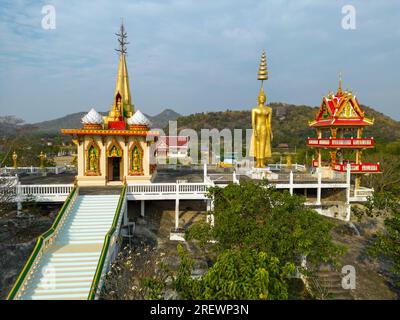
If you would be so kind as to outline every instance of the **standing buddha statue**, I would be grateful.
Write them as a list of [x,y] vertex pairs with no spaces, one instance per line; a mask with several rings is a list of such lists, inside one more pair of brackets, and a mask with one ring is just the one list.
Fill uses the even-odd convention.
[[250,156],[254,156],[256,159],[256,168],[264,168],[266,159],[271,157],[271,143],[273,136],[271,124],[272,116],[272,109],[265,105],[266,100],[266,96],[263,89],[263,81],[268,79],[265,50],[263,51],[259,70],[258,79],[262,81],[258,99],[258,106],[252,109],[252,126],[253,132],[251,141]]

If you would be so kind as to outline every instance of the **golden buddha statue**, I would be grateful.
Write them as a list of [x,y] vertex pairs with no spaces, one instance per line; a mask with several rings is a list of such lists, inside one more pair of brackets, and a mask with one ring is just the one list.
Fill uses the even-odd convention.
[[117,146],[113,146],[109,154],[111,154],[108,156],[113,157],[118,157],[119,155],[119,153],[116,147]]
[[260,93],[258,99],[258,106],[252,109],[252,124],[253,132],[251,144],[253,148],[250,153],[250,156],[254,156],[256,159],[256,168],[264,168],[266,159],[271,157],[271,142],[273,138],[272,130],[271,125],[272,113],[272,109],[265,105],[266,97],[262,88],[261,87]]
[[89,154],[89,171],[97,172],[97,154],[95,148],[91,148]]
[[266,100],[266,96],[263,89],[263,81],[268,79],[265,50],[263,51],[258,76],[258,80],[262,81],[261,87],[258,98],[258,106],[253,108],[251,113],[253,134],[252,135],[250,150],[250,156],[254,156],[256,159],[256,168],[264,168],[266,159],[271,157],[271,143],[273,136],[271,124],[272,118],[272,109],[265,105]]
[[109,114],[109,118],[110,118],[115,121],[119,120],[119,118],[121,115],[121,97],[119,96],[117,96],[116,100],[112,107],[112,109]]
[[135,172],[140,172],[142,167],[140,152],[138,148],[136,147],[133,152],[132,163],[132,170]]
[[40,164],[40,168],[43,169],[44,167],[44,162],[46,158],[46,156],[43,152],[42,150],[40,154],[39,153]]

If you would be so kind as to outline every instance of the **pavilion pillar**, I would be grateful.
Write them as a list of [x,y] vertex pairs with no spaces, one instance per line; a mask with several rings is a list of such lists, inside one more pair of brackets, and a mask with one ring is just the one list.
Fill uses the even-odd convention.
[[317,149],[317,153],[318,167],[321,167],[322,165],[322,160],[321,149]]

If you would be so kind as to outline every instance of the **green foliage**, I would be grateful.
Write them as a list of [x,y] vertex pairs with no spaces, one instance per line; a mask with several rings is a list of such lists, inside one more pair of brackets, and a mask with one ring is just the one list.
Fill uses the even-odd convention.
[[369,186],[374,188],[375,191],[380,192],[390,192],[400,196],[400,163],[399,159],[400,153],[400,140],[399,140],[386,144],[378,145],[376,150],[370,150],[364,154],[364,162],[379,162],[381,166],[381,174],[373,174],[363,177],[364,182]]
[[[384,223],[385,229],[383,232],[377,232],[373,243],[368,249],[369,255],[377,259],[384,258],[388,259],[392,264],[392,271],[395,277],[400,277],[400,201],[399,197],[389,192],[375,192],[373,197],[369,198],[364,207],[356,210],[360,221],[364,216],[373,218],[380,217],[385,217]],[[396,284],[400,285],[400,281],[398,279]]]
[[[385,219],[385,232],[378,232],[376,235],[376,239],[373,245],[369,249],[369,253],[374,257],[378,258],[382,256],[388,259],[392,262],[392,266],[391,270],[395,276],[400,277],[400,210],[397,210],[392,217]],[[397,284],[400,285],[400,280],[397,280]]]
[[267,253],[255,250],[255,249],[226,250],[218,257],[215,263],[201,279],[191,279],[191,272],[193,264],[186,250],[182,247],[178,247],[178,251],[181,259],[181,263],[179,275],[177,279],[175,288],[183,299],[200,299],[217,300],[234,299],[245,300],[268,299],[288,299],[288,285],[286,281],[288,277],[294,272],[295,268],[293,264],[287,264],[282,267],[277,258],[269,257]]
[[[291,148],[301,148],[305,147],[307,137],[315,136],[315,131],[308,127],[308,121],[314,119],[319,108],[309,106],[278,103],[273,102],[268,105],[273,109],[272,128],[274,133],[273,148],[282,143],[288,143]],[[199,133],[201,129],[211,129],[215,128],[219,130],[226,128],[231,129],[251,129],[251,108],[254,106],[246,106],[243,111],[235,111],[229,110],[218,112],[204,112],[178,117],[178,131],[182,129],[189,128],[193,129]],[[364,132],[364,136],[369,137],[374,137],[377,144],[390,142],[400,138],[400,123],[387,116],[380,113],[369,107],[363,106],[366,116],[376,119],[374,125],[366,128]]]
[[333,244],[330,232],[334,226],[325,217],[321,216],[314,211],[304,206],[304,198],[297,196],[292,196],[287,192],[282,192],[266,187],[266,183],[243,182],[239,185],[232,184],[222,189],[217,187],[209,189],[210,195],[214,201],[214,213],[215,224],[213,228],[204,223],[192,226],[187,233],[187,239],[197,239],[203,247],[210,239],[216,240],[215,250],[221,254],[224,250],[246,248],[267,252],[272,256],[277,258],[283,263],[297,263],[301,255],[306,255],[309,265],[316,265],[322,261],[335,261],[337,256],[344,252],[344,247]]
[[335,263],[339,255],[345,251],[344,247],[334,243],[331,234],[334,225],[326,218],[304,206],[304,198],[267,187],[267,182],[242,181],[240,185],[231,184],[224,188],[209,188],[209,196],[214,200],[214,210],[209,213],[214,215],[215,227],[203,222],[196,223],[190,227],[186,234],[186,239],[196,241],[214,264],[201,279],[192,279],[190,275],[192,266],[189,255],[180,248],[181,264],[185,266],[180,272],[182,276],[176,289],[183,298],[188,299],[288,299],[291,281],[290,277],[300,262],[302,256],[306,256],[308,270],[312,271],[322,262],[329,261]]

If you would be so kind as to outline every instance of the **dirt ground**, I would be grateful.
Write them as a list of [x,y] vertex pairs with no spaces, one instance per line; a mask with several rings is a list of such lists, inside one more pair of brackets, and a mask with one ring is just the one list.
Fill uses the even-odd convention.
[[[15,210],[11,210],[8,215],[0,219],[0,299],[4,299],[13,285],[31,253],[35,245],[37,237],[49,229],[61,205],[50,204],[52,205],[36,205],[33,207],[23,207],[25,216],[17,218]],[[27,216],[28,213],[32,214],[32,218]]]
[[352,221],[360,234],[359,236],[347,223],[335,220],[337,226],[333,235],[336,242],[343,244],[347,247],[347,252],[340,260],[342,266],[349,265],[354,266],[356,273],[356,289],[350,291],[353,298],[359,300],[391,300],[400,298],[400,290],[395,288],[393,281],[391,281],[390,265],[385,261],[377,261],[372,259],[368,256],[366,251],[373,239],[373,233],[382,229],[383,223],[382,219],[366,219],[361,223],[356,220]]

